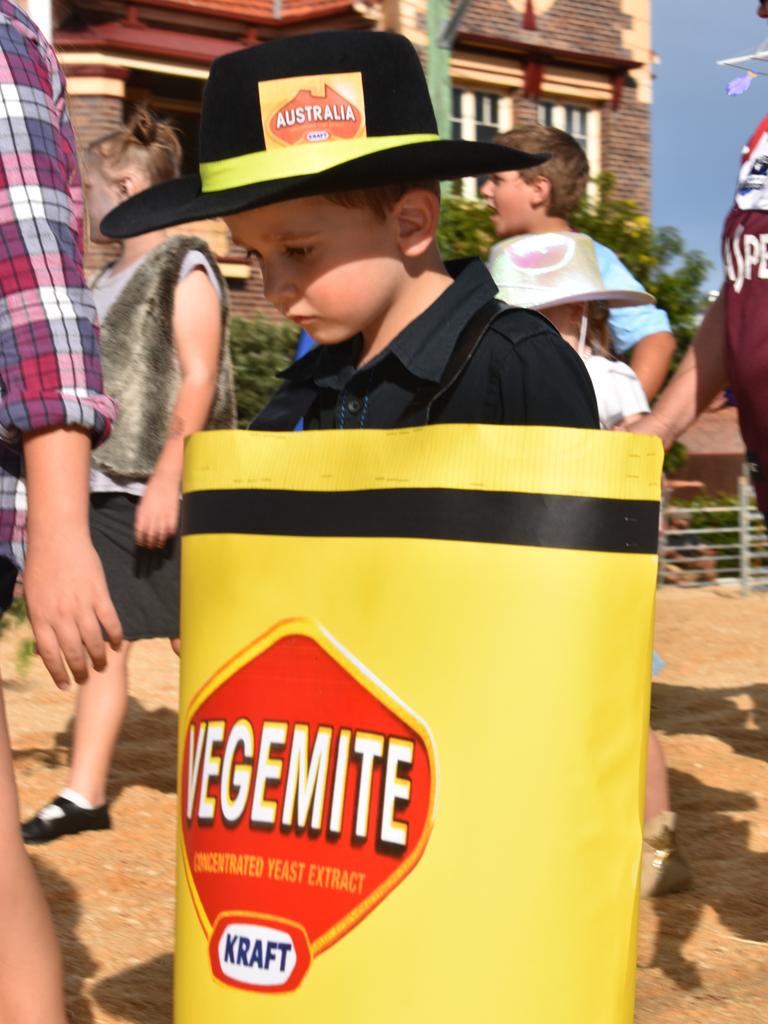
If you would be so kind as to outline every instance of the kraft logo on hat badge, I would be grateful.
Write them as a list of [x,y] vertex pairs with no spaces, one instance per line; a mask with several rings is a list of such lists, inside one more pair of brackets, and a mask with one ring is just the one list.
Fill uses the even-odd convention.
[[180,753],[180,809],[183,863],[198,917],[207,939],[212,973],[223,984],[253,991],[277,993],[297,988],[317,955],[328,949],[374,910],[411,872],[425,851],[433,825],[437,795],[437,761],[430,727],[318,624],[303,619],[279,623],[228,663],[201,690],[187,713]]

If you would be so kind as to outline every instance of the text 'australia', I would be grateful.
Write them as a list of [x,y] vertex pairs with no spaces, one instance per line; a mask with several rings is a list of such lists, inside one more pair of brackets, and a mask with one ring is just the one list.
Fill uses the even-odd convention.
[[355,122],[357,118],[356,113],[350,104],[314,104],[293,108],[289,107],[276,113],[275,128],[280,129],[297,125],[326,123],[331,122]]

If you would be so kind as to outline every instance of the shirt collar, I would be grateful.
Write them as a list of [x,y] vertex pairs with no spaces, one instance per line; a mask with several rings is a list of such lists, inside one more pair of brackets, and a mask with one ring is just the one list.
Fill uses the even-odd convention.
[[[483,263],[477,258],[449,262],[445,267],[455,280],[442,295],[398,334],[382,353],[364,367],[362,371],[368,371],[386,358],[393,356],[415,377],[434,382],[439,382],[461,332],[475,312],[496,295],[497,287]],[[355,373],[355,365],[359,356],[361,338],[357,336],[340,344],[317,347],[278,375],[290,381],[314,381],[318,386],[343,387]]]

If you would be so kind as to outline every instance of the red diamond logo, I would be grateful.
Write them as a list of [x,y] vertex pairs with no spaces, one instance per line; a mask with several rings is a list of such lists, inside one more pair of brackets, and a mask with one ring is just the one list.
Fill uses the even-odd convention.
[[426,848],[435,811],[437,774],[434,746],[428,726],[319,625],[303,620],[282,621],[221,669],[198,693],[185,720],[181,767],[180,819],[186,873],[200,921],[208,937],[212,972],[223,983],[255,991],[276,992],[297,988],[315,958],[358,924],[411,872]]

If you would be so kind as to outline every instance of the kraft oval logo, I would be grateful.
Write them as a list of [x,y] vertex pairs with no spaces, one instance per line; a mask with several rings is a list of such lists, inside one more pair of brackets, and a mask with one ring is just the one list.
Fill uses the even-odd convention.
[[210,941],[211,959],[215,976],[225,983],[249,990],[278,992],[288,991],[296,987],[308,968],[311,956],[306,933],[293,922],[285,922],[253,916],[248,917],[221,915]]
[[233,659],[201,688],[185,718],[180,768],[180,820],[185,871],[200,922],[208,938],[212,972],[223,983],[265,992],[287,991],[299,985],[314,959],[358,925],[409,875],[424,853],[433,823],[437,794],[437,764],[429,726],[321,626],[307,620],[289,620],[278,624]]

